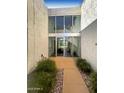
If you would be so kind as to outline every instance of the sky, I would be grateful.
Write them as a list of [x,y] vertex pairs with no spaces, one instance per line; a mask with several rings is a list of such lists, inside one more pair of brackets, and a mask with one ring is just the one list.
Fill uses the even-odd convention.
[[45,3],[48,8],[55,8],[68,7],[73,7],[80,6],[83,0],[44,0]]

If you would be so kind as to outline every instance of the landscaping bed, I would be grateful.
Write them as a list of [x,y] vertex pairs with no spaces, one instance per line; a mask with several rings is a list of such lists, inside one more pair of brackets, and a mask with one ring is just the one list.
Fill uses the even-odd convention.
[[55,62],[49,59],[44,59],[46,60],[39,61],[35,70],[28,75],[27,82],[27,86],[28,88],[27,93],[62,93],[63,81],[63,79],[64,69],[57,70],[55,63]]
[[28,75],[27,84],[28,89],[28,93],[50,93],[53,88],[54,88],[56,81],[57,68],[56,67],[55,62],[49,59],[44,59],[46,60],[39,61],[37,66],[35,70]]
[[96,73],[87,61],[86,59],[77,58],[76,60],[76,64],[79,69],[80,72],[82,77],[85,82],[85,84],[86,84],[88,88],[90,93],[97,93],[97,71]]

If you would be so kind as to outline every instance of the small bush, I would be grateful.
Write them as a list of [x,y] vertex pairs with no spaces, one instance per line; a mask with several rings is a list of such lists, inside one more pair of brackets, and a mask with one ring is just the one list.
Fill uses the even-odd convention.
[[85,60],[87,59],[84,59],[78,58],[76,62],[76,63],[80,70],[87,74],[90,74],[92,72],[92,68],[90,64]]
[[47,60],[39,61],[37,66],[35,70],[31,73],[28,75],[28,83],[27,81],[28,85],[28,88],[40,88],[40,90],[28,90],[28,93],[50,93],[50,92],[54,86],[55,84],[56,78],[55,80],[57,68],[56,67],[55,62],[49,59],[45,59]]
[[56,70],[56,67],[55,62],[49,59],[45,59],[47,60],[39,61],[37,66],[36,69],[38,71],[50,72],[54,72],[55,74]]
[[97,74],[94,70],[94,72],[92,72],[90,76],[92,87],[93,93],[97,93]]

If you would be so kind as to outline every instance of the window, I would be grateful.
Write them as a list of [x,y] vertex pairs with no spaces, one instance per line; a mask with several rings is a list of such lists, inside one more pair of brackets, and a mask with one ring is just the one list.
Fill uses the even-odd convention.
[[73,16],[73,32],[79,32],[80,30],[80,24],[81,26],[80,21],[81,23],[80,19],[81,21],[80,15],[75,15],[77,16]]
[[49,33],[55,33],[55,16],[49,16]]
[[62,16],[56,16],[56,32],[59,33],[63,33],[64,31],[64,17]]
[[72,16],[65,16],[65,32],[69,32],[67,33],[72,32]]
[[55,56],[56,54],[56,48],[55,37],[49,37],[49,56]]
[[70,16],[71,15],[67,16],[49,16],[49,33],[65,33],[63,32],[70,33],[74,33],[72,32],[77,33],[81,30],[80,25],[81,27],[81,23],[80,19],[81,21],[80,15],[76,15]]

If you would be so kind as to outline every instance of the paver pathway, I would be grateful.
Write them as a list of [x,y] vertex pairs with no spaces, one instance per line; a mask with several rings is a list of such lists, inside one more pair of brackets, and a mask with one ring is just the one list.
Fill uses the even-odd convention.
[[64,76],[63,89],[63,93],[89,93],[88,88],[86,86],[84,81],[81,76],[80,72],[79,72],[77,67],[76,66],[74,62],[74,59],[70,57],[53,57],[50,59],[54,60],[57,66],[57,68],[60,68],[58,69],[64,68]]

